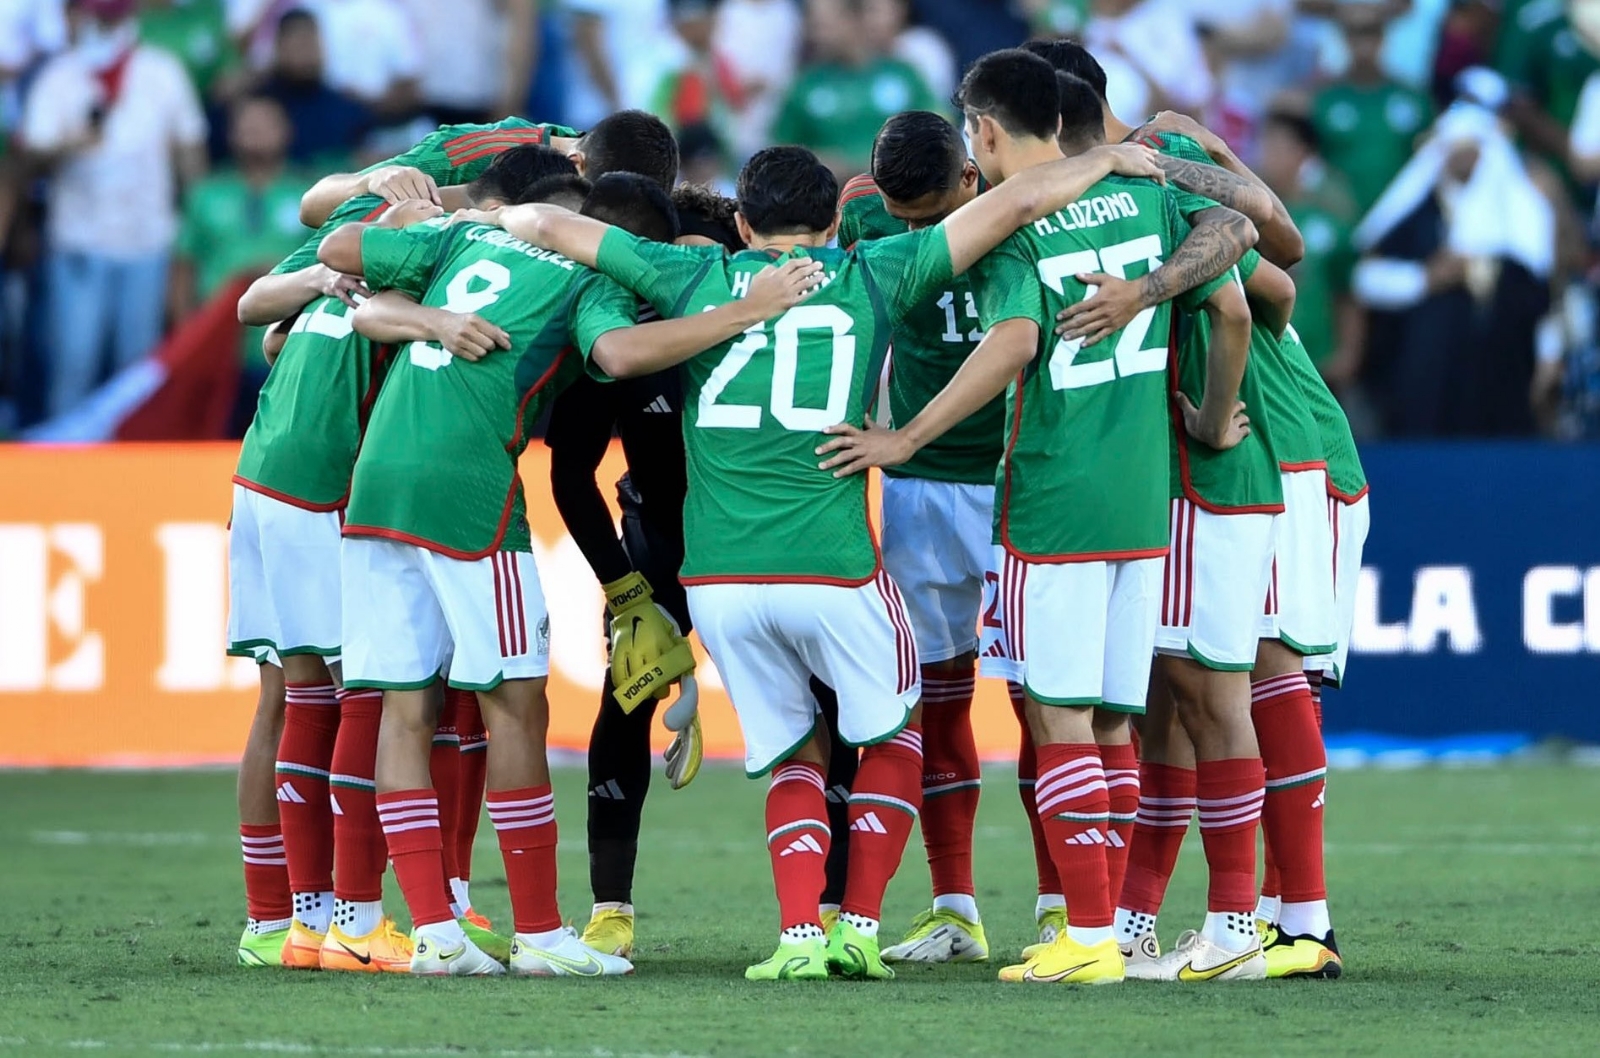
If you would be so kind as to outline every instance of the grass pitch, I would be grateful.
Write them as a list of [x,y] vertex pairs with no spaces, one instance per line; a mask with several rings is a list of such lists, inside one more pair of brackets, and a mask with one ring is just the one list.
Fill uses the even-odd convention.
[[[247,970],[232,965],[243,909],[230,774],[0,773],[0,1054],[318,1054],[358,1056],[488,1055],[608,1058],[709,1055],[858,1056],[1000,1054],[1453,1055],[1600,1054],[1600,768],[1525,767],[1334,774],[1329,797],[1330,888],[1349,973],[1340,982],[1178,987],[1136,983],[1096,990],[999,985],[993,973],[1030,938],[1033,880],[1027,828],[1007,773],[991,770],[977,835],[979,897],[997,959],[987,966],[905,968],[890,984],[825,983],[754,986],[741,979],[744,966],[771,953],[776,915],[762,840],[762,785],[715,766],[682,793],[658,785],[647,810],[635,903],[641,908],[637,977],[610,981],[438,980]],[[558,773],[563,909],[581,922],[588,908],[581,773]],[[1168,944],[1203,911],[1203,863],[1191,834],[1160,930]],[[487,823],[475,858],[474,902],[499,922],[508,921],[507,895]],[[888,896],[888,930],[895,933],[929,897],[917,840]]]

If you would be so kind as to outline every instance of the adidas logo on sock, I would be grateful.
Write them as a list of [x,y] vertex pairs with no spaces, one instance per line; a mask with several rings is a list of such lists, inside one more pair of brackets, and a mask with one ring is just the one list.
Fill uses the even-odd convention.
[[1325,792],[1323,793],[1319,793],[1312,803],[1311,808],[1318,809],[1325,807]]
[[298,793],[290,782],[284,782],[276,788],[276,801],[297,804],[307,804],[304,797]]
[[[1085,845],[1102,845],[1107,844],[1107,839],[1096,827],[1090,829],[1067,840],[1066,844]],[[1117,845],[1122,844],[1118,840]]]
[[624,792],[615,780],[609,780],[604,783],[596,786],[590,790],[590,796],[611,800],[625,800]]
[[858,832],[878,834],[888,834],[887,830],[875,812],[870,811],[852,823],[849,829]]
[[334,816],[343,816],[344,812],[336,796],[330,792],[330,803],[331,811]]
[[813,853],[819,855],[823,853],[823,849],[815,837],[807,833],[795,839],[780,854],[780,858],[795,854]]

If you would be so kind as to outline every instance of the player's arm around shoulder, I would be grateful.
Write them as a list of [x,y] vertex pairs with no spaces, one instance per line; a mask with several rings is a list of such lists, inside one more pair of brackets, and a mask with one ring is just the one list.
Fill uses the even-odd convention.
[[506,331],[475,313],[457,313],[444,308],[421,305],[413,298],[398,290],[380,291],[362,303],[352,317],[352,325],[357,332],[377,342],[390,344],[413,341],[434,342],[456,357],[469,361],[478,361],[496,350],[510,350],[510,336]]

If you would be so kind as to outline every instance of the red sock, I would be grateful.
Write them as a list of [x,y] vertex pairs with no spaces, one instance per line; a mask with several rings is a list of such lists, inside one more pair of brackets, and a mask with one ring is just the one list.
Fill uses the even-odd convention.
[[1123,885],[1117,900],[1118,907],[1154,917],[1160,909],[1196,804],[1196,771],[1146,761],[1140,765],[1140,797]]
[[1273,855],[1271,843],[1263,829],[1263,866],[1262,881],[1260,890],[1261,896],[1268,898],[1281,899],[1281,878]]
[[261,922],[276,922],[290,919],[293,913],[282,834],[279,824],[240,824],[240,834],[248,918]]
[[981,767],[970,717],[976,677],[972,669],[954,677],[931,672],[925,667],[922,683],[924,749],[921,822],[934,893],[974,895],[972,842],[981,784]]
[[539,786],[488,792],[487,802],[490,818],[497,835],[505,865],[515,930],[519,933],[543,933],[560,928],[562,924],[557,898],[557,872],[556,859],[557,831],[551,786],[547,783]]
[[1112,926],[1114,915],[1108,884],[1106,848],[1109,813],[1109,797],[1098,747],[1093,743],[1047,744],[1036,748],[1040,771],[1035,790],[1036,811],[1041,820],[1066,902],[1069,925],[1090,928]]
[[332,758],[330,785],[333,805],[334,863],[334,891],[337,899],[356,902],[379,901],[383,896],[382,880],[389,854],[377,813],[374,775],[378,727],[382,708],[381,690],[352,690],[340,692],[340,722]]
[[1326,771],[1326,752],[1317,725],[1309,686],[1300,672],[1257,682],[1253,687],[1252,713],[1266,774],[1266,795],[1260,822],[1270,850],[1268,864],[1279,874],[1273,893],[1292,903],[1326,899],[1323,853],[1323,799]]
[[430,757],[430,777],[439,798],[443,861],[446,880],[459,877],[457,831],[460,813],[460,751],[457,730],[457,702],[462,695],[476,698],[473,692],[447,688],[434,733]]
[[774,771],[766,800],[767,843],[780,910],[781,929],[817,923],[819,902],[826,883],[825,868],[830,842],[823,769],[812,763],[794,761],[779,765]]
[[486,783],[487,739],[476,696],[458,698],[456,724],[460,745],[457,824],[456,828],[458,877],[465,881],[470,880],[474,843],[482,815]]
[[292,893],[326,893],[333,889],[333,817],[329,796],[329,773],[340,717],[334,684],[286,684],[285,718],[275,766],[276,792]]
[[849,803],[850,853],[845,894],[840,910],[875,920],[882,918],[882,900],[888,884],[900,864],[911,828],[919,809],[923,765],[921,732],[916,726],[908,726],[890,740],[864,749]]
[[1100,746],[1100,753],[1109,794],[1109,827],[1106,851],[1108,883],[1115,903],[1116,895],[1120,894],[1125,876],[1139,801],[1139,764],[1133,744]]
[[415,927],[453,920],[448,889],[443,877],[438,799],[431,788],[380,793],[375,798],[390,858]]
[[1319,733],[1322,728],[1322,702],[1324,674],[1321,670],[1306,672],[1306,674],[1313,704],[1313,711]]
[[1208,912],[1253,913],[1256,902],[1256,839],[1264,794],[1265,774],[1260,758],[1238,758],[1197,762],[1196,789],[1201,834],[1209,871]]
[[1034,794],[1037,774],[1037,758],[1024,710],[1024,691],[1020,684],[1008,682],[1007,686],[1014,712],[1020,727],[1017,770],[1019,795],[1029,824],[1036,866],[1037,892],[1041,895],[1058,895],[1060,882],[1045,833],[1037,812]]

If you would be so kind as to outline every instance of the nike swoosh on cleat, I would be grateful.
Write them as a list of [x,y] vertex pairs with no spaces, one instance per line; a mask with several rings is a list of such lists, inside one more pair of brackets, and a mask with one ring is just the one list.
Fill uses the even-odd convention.
[[537,957],[568,972],[578,976],[594,976],[603,975],[604,967],[594,955],[586,955],[585,960],[581,962],[547,952],[535,952]]
[[1225,973],[1244,964],[1257,955],[1259,951],[1253,950],[1242,954],[1227,962],[1206,970],[1195,970],[1191,963],[1187,963],[1178,970],[1178,981],[1197,982],[1212,980]]
[[355,951],[341,941],[338,944],[343,950],[362,965],[370,965],[373,957],[369,954],[362,954]]
[[1031,968],[1025,969],[1023,976],[1024,980],[1047,983],[1058,982],[1081,970],[1093,965],[1095,961],[1091,961],[1070,968],[1057,974],[1043,975],[1038,974]]
[[806,967],[811,961],[809,957],[793,957],[788,959],[778,973],[779,979],[791,979],[793,973]]

